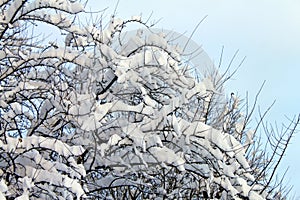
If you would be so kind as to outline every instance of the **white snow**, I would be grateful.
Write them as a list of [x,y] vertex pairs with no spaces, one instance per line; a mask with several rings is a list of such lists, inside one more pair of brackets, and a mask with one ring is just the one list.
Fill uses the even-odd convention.
[[62,155],[66,157],[72,156],[76,156],[81,155],[84,151],[82,147],[80,146],[70,146],[66,144],[61,141],[55,139],[47,138],[40,136],[33,136],[35,135],[28,137],[20,139],[18,138],[7,137],[7,144],[4,144],[1,140],[0,142],[0,146],[7,152],[21,151],[22,152],[25,150],[31,149],[33,147],[41,147],[51,149]]
[[168,164],[171,164],[177,167],[179,169],[177,170],[183,171],[185,170],[184,165],[185,162],[184,159],[179,156],[173,151],[172,150],[165,147],[154,147],[149,150],[152,155],[160,162]]
[[2,178],[0,182],[0,198],[2,193],[2,196],[4,196],[3,192],[4,193],[6,193],[8,190],[8,186],[6,184],[4,179]]
[[[71,193],[76,194],[77,199],[84,198],[87,188],[102,186],[123,184],[128,182],[115,177],[124,177],[131,173],[140,172],[149,179],[156,181],[148,172],[159,173],[162,168],[177,168],[169,171],[174,173],[174,179],[183,185],[173,191],[163,188],[158,188],[157,199],[163,194],[171,198],[184,198],[184,189],[198,189],[206,187],[207,191],[211,190],[210,185],[217,184],[224,188],[223,197],[230,195],[234,198],[241,194],[252,199],[263,199],[256,190],[262,190],[256,184],[252,189],[248,184],[255,179],[245,156],[245,146],[232,135],[216,128],[223,126],[225,131],[229,126],[229,119],[214,126],[209,120],[205,120],[205,115],[213,94],[219,95],[213,77],[205,76],[196,81],[191,66],[181,61],[178,45],[173,45],[165,33],[146,33],[139,29],[134,37],[122,40],[123,25],[131,20],[141,22],[141,16],[133,16],[127,21],[112,17],[107,25],[100,28],[97,24],[82,28],[74,22],[71,14],[83,11],[84,7],[79,3],[66,0],[38,0],[27,2],[23,9],[19,10],[16,18],[29,11],[31,18],[41,19],[54,24],[65,34],[65,44],[50,41],[39,49],[16,51],[9,45],[0,50],[0,62],[7,62],[7,66],[3,66],[0,73],[2,94],[0,98],[1,123],[14,131],[18,128],[24,132],[23,138],[10,137],[7,133],[5,140],[0,140],[0,145],[3,152],[15,156],[14,163],[17,167],[8,162],[7,170],[19,176],[17,184],[20,189],[14,194],[19,199],[28,199],[29,195],[40,181],[46,184],[39,186],[54,197],[53,184],[64,189],[59,199],[70,198]],[[87,169],[101,166],[108,166],[113,173],[103,177],[98,176],[94,186],[88,182],[82,181],[82,177],[86,177]],[[13,30],[17,24],[8,24],[17,8],[21,5],[22,0],[14,0],[2,14],[6,19],[0,17],[1,23]],[[13,191],[2,178],[0,184],[0,198]],[[195,170],[202,176],[197,179],[207,179],[201,184],[191,179],[188,173]],[[240,120],[233,127],[238,134],[244,130],[244,121]],[[253,141],[254,132],[249,130],[246,134],[246,145],[250,145]],[[142,177],[129,184],[143,184],[148,187],[151,183],[143,183]],[[237,110],[239,101],[236,97],[232,106]],[[221,117],[229,111],[220,107]],[[85,151],[87,160],[79,162]],[[53,151],[57,155],[50,159],[49,153]],[[17,81],[13,75],[22,72]],[[27,71],[26,66],[33,66]]]
[[133,16],[132,15],[131,20],[140,21],[141,21],[141,16],[139,15],[135,15],[137,16]]

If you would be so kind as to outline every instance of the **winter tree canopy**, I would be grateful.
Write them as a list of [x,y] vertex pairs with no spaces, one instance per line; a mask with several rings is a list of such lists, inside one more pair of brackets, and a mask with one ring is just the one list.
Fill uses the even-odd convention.
[[[278,133],[260,120],[258,125],[262,125],[269,139],[267,143],[271,148],[270,154],[266,154],[257,135],[257,127],[250,129],[248,126],[254,109],[232,93],[227,99],[223,88],[224,84],[231,76],[227,70],[223,75],[216,71],[200,75],[185,58],[184,46],[179,45],[164,32],[151,32],[151,26],[138,16],[123,20],[113,15],[107,23],[103,17],[87,24],[80,22],[81,13],[85,13],[83,4],[78,1],[64,0],[2,0],[0,19],[0,199],[182,199],[283,199],[285,190],[281,185],[281,180],[275,180],[274,175],[298,123],[297,119],[290,124],[285,131]],[[61,32],[57,41],[47,38],[38,28],[46,23],[52,29]],[[140,28],[135,35],[125,39],[121,36],[126,32],[126,25],[136,23]],[[151,33],[145,34],[145,29]]]

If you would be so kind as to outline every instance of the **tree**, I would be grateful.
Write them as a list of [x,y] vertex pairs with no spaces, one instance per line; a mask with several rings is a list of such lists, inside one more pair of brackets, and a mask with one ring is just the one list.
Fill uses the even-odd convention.
[[[260,121],[269,137],[269,144],[273,147],[270,157],[261,149],[256,134],[257,128],[251,131],[248,127],[255,105],[250,110],[246,101],[246,115],[242,114],[240,99],[232,94],[228,100],[222,96],[224,83],[232,76],[226,72],[222,75],[212,72],[200,77],[189,64],[182,59],[184,55],[182,50],[164,34],[152,32],[149,25],[142,20],[140,16],[135,16],[128,20],[122,20],[112,16],[106,27],[101,19],[91,24],[82,25],[78,19],[84,8],[80,3],[69,0],[6,0],[1,2],[0,53],[0,91],[0,197],[10,199],[90,199],[109,198],[113,199],[174,198],[207,199],[259,199],[284,198],[285,188],[273,181],[274,175],[300,119],[293,120],[285,132],[276,137],[273,130]],[[50,40],[38,34],[37,27],[44,23],[61,32],[64,42]],[[138,23],[142,29],[134,36],[126,40],[121,38],[126,26],[131,23]],[[143,29],[148,29],[151,33],[145,37],[143,33]]]

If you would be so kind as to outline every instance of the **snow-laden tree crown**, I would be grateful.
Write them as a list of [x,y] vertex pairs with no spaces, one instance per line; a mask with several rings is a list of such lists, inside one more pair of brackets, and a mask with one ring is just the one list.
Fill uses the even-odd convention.
[[[246,128],[251,114],[243,115],[240,111],[240,100],[232,94],[227,101],[224,95],[223,84],[228,78],[227,74],[220,75],[217,71],[199,75],[184,57],[183,46],[179,45],[164,32],[153,32],[140,16],[134,16],[130,19],[123,20],[113,16],[107,24],[101,20],[85,25],[78,20],[79,14],[84,11],[84,6],[77,1],[65,0],[2,0],[0,19],[0,186],[0,198],[15,199],[157,199],[249,199],[253,200],[280,197],[267,178],[266,170],[270,168],[268,161],[273,161],[273,157],[268,160],[258,149],[254,138],[256,131]],[[41,34],[38,28],[42,23],[50,25],[51,29],[60,31],[60,37],[64,37],[64,43],[54,41]],[[121,37],[129,23],[137,23],[142,27],[132,36],[125,39]],[[280,143],[277,148],[286,147],[285,143]]]

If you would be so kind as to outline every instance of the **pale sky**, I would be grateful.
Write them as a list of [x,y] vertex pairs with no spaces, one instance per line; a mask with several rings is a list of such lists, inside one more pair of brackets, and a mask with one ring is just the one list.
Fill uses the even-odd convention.
[[[247,91],[249,92],[250,100],[253,100],[263,81],[267,81],[258,102],[263,111],[275,100],[277,101],[266,119],[272,123],[276,122],[280,125],[287,122],[285,115],[291,118],[300,113],[300,93],[298,88],[300,84],[300,36],[300,1],[296,0],[254,0],[250,1],[240,0],[183,0],[121,0],[117,9],[117,16],[130,19],[131,15],[138,15],[142,13],[143,19],[147,19],[149,15],[153,12],[150,22],[161,19],[156,27],[172,30],[182,33],[186,31],[189,36],[196,25],[203,17],[208,16],[198,29],[193,38],[207,53],[217,65],[222,47],[224,46],[224,70],[236,50],[239,50],[239,54],[233,67],[238,65],[240,60],[246,55],[246,60],[232,81],[226,87],[229,92],[237,92],[241,97],[245,97]],[[300,173],[298,169],[300,162],[297,156],[300,151],[300,136],[296,135],[292,140],[292,144],[289,147],[286,156],[281,164],[282,168],[290,167],[286,179],[290,184],[294,185],[294,191],[300,196]],[[115,0],[89,0],[93,10],[100,10],[109,7],[106,13],[107,20],[113,11],[117,1]]]

